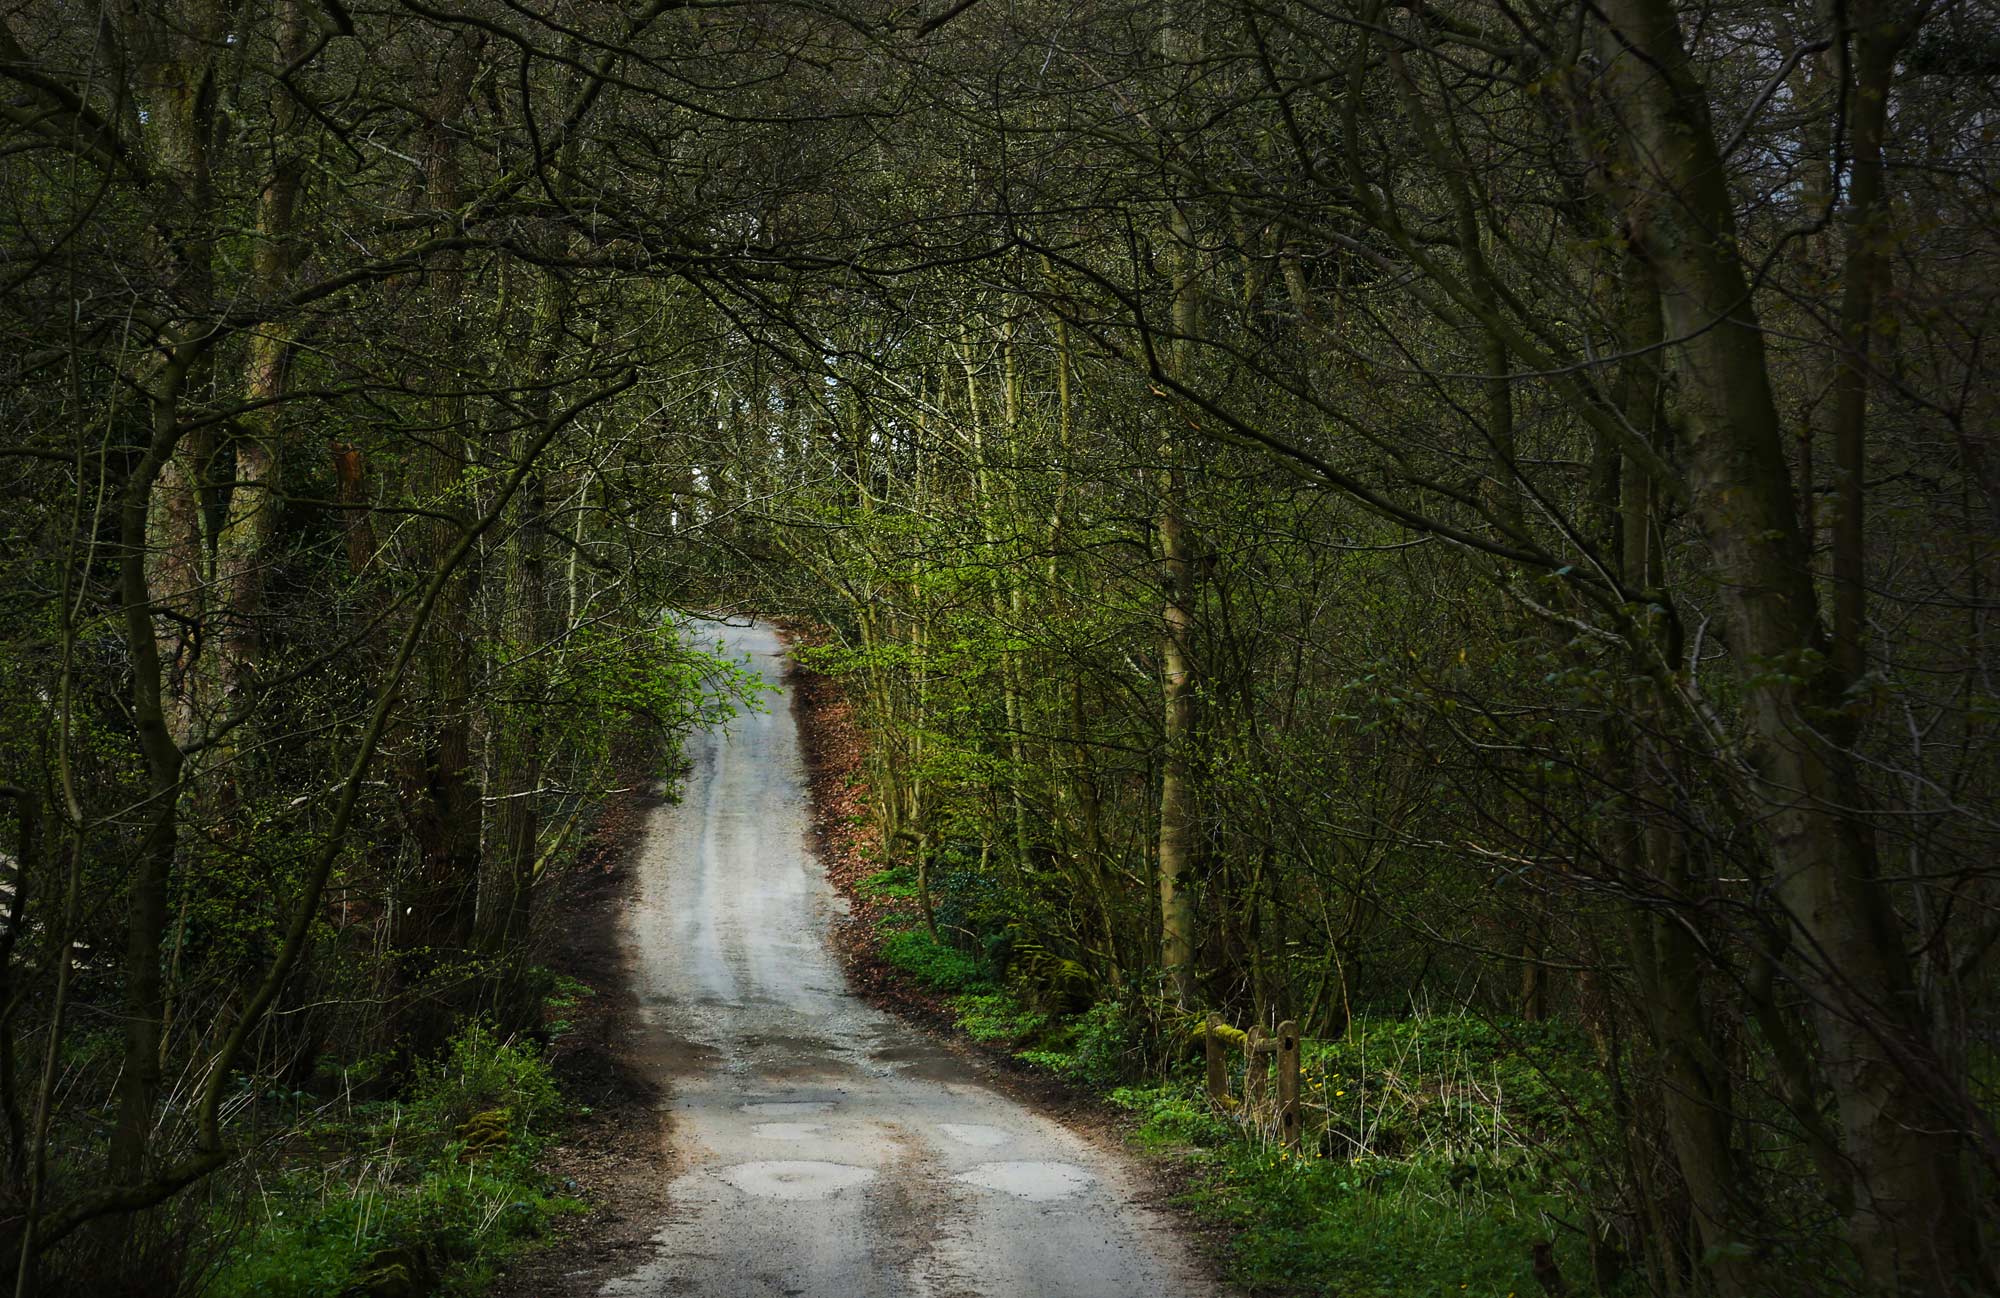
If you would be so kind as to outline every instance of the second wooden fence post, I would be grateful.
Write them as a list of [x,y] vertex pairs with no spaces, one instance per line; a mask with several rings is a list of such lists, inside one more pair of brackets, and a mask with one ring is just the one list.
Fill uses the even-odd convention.
[[1296,1021],[1287,1020],[1278,1025],[1276,1042],[1278,1067],[1278,1134],[1283,1146],[1295,1150],[1299,1149],[1301,1134],[1299,1097],[1301,1059],[1300,1040]]

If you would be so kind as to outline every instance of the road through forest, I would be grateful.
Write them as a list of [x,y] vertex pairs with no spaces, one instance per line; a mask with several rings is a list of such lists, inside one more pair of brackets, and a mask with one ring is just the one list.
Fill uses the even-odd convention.
[[[785,699],[773,696],[767,711],[693,737],[681,801],[655,810],[639,853],[636,895],[624,925],[649,1058],[661,1060],[671,1104],[670,1209],[651,1262],[602,1289],[619,1297],[792,1295],[810,1298],[1151,1298],[1218,1293],[1163,1217],[1138,1202],[1138,1183],[1119,1157],[987,1086],[976,1069],[898,1020],[851,997],[827,935],[839,902],[809,848],[806,780],[794,718]],[[716,627],[731,655],[746,653],[768,684],[782,685],[783,650],[775,631],[761,625]]]

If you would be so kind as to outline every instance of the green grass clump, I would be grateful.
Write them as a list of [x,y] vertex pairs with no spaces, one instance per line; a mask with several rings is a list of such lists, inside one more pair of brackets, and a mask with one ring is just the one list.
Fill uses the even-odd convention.
[[546,1061],[530,1044],[498,1040],[484,1024],[474,1023],[451,1042],[443,1058],[420,1066],[408,1108],[418,1130],[434,1133],[455,1133],[475,1115],[503,1109],[512,1115],[509,1125],[522,1145],[539,1147],[539,1132],[545,1121],[560,1110],[560,1096]]
[[1157,1149],[1181,1147],[1216,1148],[1240,1141],[1241,1131],[1208,1103],[1199,1085],[1182,1082],[1163,1085],[1123,1087],[1112,1090],[1108,1097],[1113,1104],[1136,1115],[1139,1121],[1133,1138],[1141,1147]]
[[952,1001],[957,1027],[978,1042],[1012,1047],[1016,1057],[1077,1083],[1100,1089],[1111,1087],[1131,1073],[1138,1048],[1137,1033],[1117,1003],[1099,1003],[1081,1015],[1065,1016],[1041,1009],[1021,995],[1017,984],[958,995]]
[[878,871],[860,880],[856,887],[863,896],[907,900],[916,899],[919,893],[915,867],[907,864],[902,864]]
[[879,951],[884,960],[926,988],[945,993],[965,992],[988,987],[991,983],[991,975],[985,961],[940,941],[922,926],[889,933],[880,940]]
[[356,1298],[403,1293],[470,1295],[480,1292],[503,1261],[533,1245],[557,1215],[580,1209],[578,1202],[552,1190],[535,1165],[560,1102],[548,1065],[531,1045],[498,1039],[477,1024],[456,1038],[443,1058],[421,1068],[406,1103],[357,1106],[347,1155],[259,1188],[249,1219],[208,1292],[216,1298]]
[[1011,1044],[1034,1039],[1047,1027],[1047,1016],[1026,1005],[1008,991],[999,989],[960,995],[951,1003],[957,1015],[957,1026],[975,1040],[985,1043]]
[[1018,1051],[1018,1057],[1047,1068],[1069,1080],[1101,1090],[1113,1087],[1136,1072],[1140,1054],[1140,1032],[1117,1002],[1099,1002],[1081,1014],[1049,1023],[1041,1039],[1034,1048]]
[[1357,1022],[1343,1039],[1304,1042],[1301,1091],[1309,1128],[1324,1132],[1324,1152],[1336,1157],[1397,1156],[1423,1151],[1454,1155],[1511,1148],[1545,1149],[1568,1144],[1605,1122],[1609,1104],[1608,1087],[1582,1034],[1559,1025],[1448,1015]]
[[1199,1210],[1235,1230],[1234,1270],[1249,1286],[1295,1286],[1344,1298],[1387,1298],[1461,1293],[1491,1298],[1542,1292],[1533,1267],[1536,1243],[1553,1241],[1561,1271],[1574,1278],[1588,1276],[1588,1260],[1575,1236],[1553,1228],[1545,1213],[1561,1205],[1538,1194],[1488,1189],[1447,1159],[1320,1159],[1238,1145],[1211,1151],[1205,1184],[1190,1197]]

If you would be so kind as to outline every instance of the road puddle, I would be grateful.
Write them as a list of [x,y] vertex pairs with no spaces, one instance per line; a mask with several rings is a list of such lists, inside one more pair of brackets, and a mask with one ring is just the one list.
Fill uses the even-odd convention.
[[722,1169],[717,1173],[723,1180],[747,1194],[765,1198],[789,1200],[810,1200],[827,1198],[841,1191],[871,1181],[877,1174],[871,1169],[830,1162],[777,1160],[749,1162]]
[[954,1178],[960,1182],[1007,1194],[1030,1201],[1050,1201],[1074,1196],[1096,1179],[1082,1168],[1067,1163],[1035,1161],[1009,1161],[980,1164]]
[[809,1123],[767,1122],[754,1125],[751,1129],[751,1135],[757,1138],[772,1140],[804,1140],[823,1136],[828,1130],[827,1124]]
[[983,1148],[993,1148],[1007,1143],[1011,1138],[1008,1133],[998,1128],[975,1124],[943,1123],[937,1128],[947,1137],[962,1144]]

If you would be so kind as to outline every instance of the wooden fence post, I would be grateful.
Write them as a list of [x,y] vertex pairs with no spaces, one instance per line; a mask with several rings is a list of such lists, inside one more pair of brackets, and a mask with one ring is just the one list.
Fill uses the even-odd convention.
[[1278,1025],[1277,1036],[1279,1139],[1283,1145],[1294,1150],[1299,1148],[1301,1137],[1299,1098],[1300,1080],[1300,1041],[1296,1021],[1287,1020]]
[[1229,1095],[1228,1076],[1222,1041],[1219,1033],[1220,1017],[1211,1011],[1206,1017],[1205,1046],[1208,1096],[1211,1100],[1218,1103],[1225,1102]]

